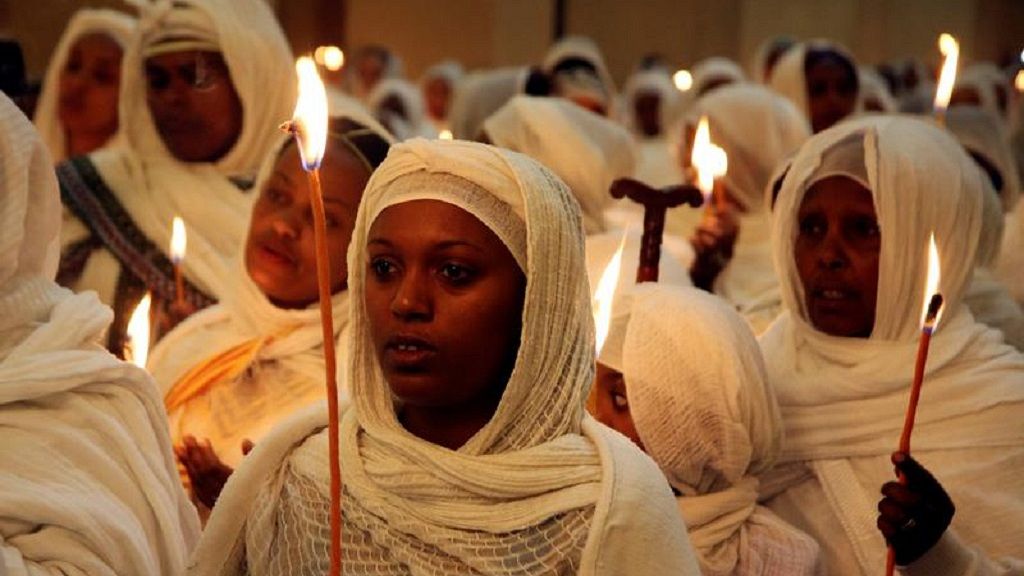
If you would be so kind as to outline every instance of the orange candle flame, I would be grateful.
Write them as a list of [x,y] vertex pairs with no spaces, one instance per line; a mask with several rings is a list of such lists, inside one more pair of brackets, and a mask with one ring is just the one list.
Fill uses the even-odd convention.
[[141,368],[145,369],[148,357],[151,330],[150,322],[151,294],[147,293],[137,305],[130,318],[127,328],[127,339],[124,352],[125,358]]
[[[922,308],[921,323],[922,328],[936,328],[942,315],[942,307],[941,303],[933,305],[934,297],[939,294],[939,286],[941,278],[941,269],[940,260],[934,233],[932,233],[929,240],[928,259],[929,260],[926,284]],[[930,310],[936,306],[937,310]]]
[[172,233],[169,250],[171,262],[177,266],[181,263],[185,256],[187,244],[187,235],[185,225],[181,217],[175,216],[172,225]]
[[946,32],[939,37],[939,50],[945,57],[935,95],[934,106],[935,110],[941,113],[947,109],[955,83],[959,56],[959,45],[954,37]]
[[681,69],[675,72],[672,77],[674,85],[678,91],[685,92],[691,89],[693,84],[693,79],[692,75],[689,71]]
[[709,123],[706,116],[702,116],[699,122],[691,152],[691,164],[696,168],[698,176],[698,186],[704,195],[706,204],[710,199],[714,188],[715,179],[723,177],[727,173],[728,165],[727,155],[723,149],[712,142],[710,136]]
[[289,128],[295,133],[304,169],[308,171],[318,169],[325,151],[328,122],[328,107],[326,91],[317,71],[315,62],[310,57],[300,57],[295,64],[298,77],[299,92],[296,107]]
[[602,273],[596,288],[593,303],[596,344],[596,354],[600,355],[608,335],[610,328],[613,302],[621,271],[622,259],[628,232],[624,232],[619,247]]

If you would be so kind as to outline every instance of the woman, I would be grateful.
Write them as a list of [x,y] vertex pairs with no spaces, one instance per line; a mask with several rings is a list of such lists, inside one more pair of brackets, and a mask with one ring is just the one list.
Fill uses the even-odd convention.
[[55,49],[50,61],[34,116],[34,122],[55,161],[59,162],[70,156],[87,154],[110,143],[118,130],[118,103],[122,57],[136,26],[135,20],[127,15],[113,10],[84,8],[73,15]]
[[818,40],[798,44],[787,51],[775,67],[769,86],[795,104],[807,117],[814,133],[821,132],[854,113],[858,104],[859,78],[855,59],[843,48],[830,42]]
[[[886,542],[876,529],[875,504],[880,484],[894,478],[890,455],[900,438],[918,343],[927,271],[929,237],[934,233],[941,269],[939,289],[946,303],[931,345],[912,443],[913,453],[946,488],[958,510],[950,527],[910,515],[902,518],[896,553],[908,573],[928,573],[935,557],[923,549],[957,561],[942,573],[989,573],[990,557],[1024,556],[1024,504],[1018,496],[1024,491],[1024,389],[1021,385],[1024,357],[1003,342],[999,333],[976,322],[961,300],[973,271],[981,230],[983,177],[953,138],[930,122],[898,117],[873,117],[850,122],[814,137],[799,151],[783,182],[775,208],[772,236],[774,257],[782,285],[784,312],[761,338],[770,381],[777,393],[786,430],[786,447],[776,469],[762,480],[767,507],[820,542],[829,574],[874,574],[885,566]],[[934,538],[912,552],[902,545],[923,535]]]
[[447,60],[434,65],[428,69],[419,80],[420,88],[425,105],[428,119],[434,127],[437,132],[450,129],[448,118],[451,105],[456,88],[463,76],[463,68],[457,61]]
[[400,141],[416,137],[435,138],[438,132],[431,123],[425,111],[422,95],[413,84],[401,78],[390,78],[378,82],[368,97],[367,106],[381,124],[385,126]]
[[702,291],[644,283],[619,295],[606,343],[599,356],[597,374],[591,396],[598,420],[629,438],[656,460],[676,494],[678,507],[697,552],[703,575],[815,575],[819,547],[810,537],[787,525],[765,508],[757,505],[758,475],[771,467],[782,446],[782,424],[773,392],[766,384],[764,366],[756,340],[741,318],[725,302]]
[[[524,156],[473,143],[414,140],[394,147],[368,184],[349,251],[349,286],[358,304],[351,308],[348,377],[354,403],[342,412],[340,433],[346,573],[493,574],[697,574],[697,570],[679,518],[671,509],[670,493],[653,464],[625,439],[583,417],[583,399],[593,375],[593,328],[583,267],[583,244],[579,214],[569,193],[555,176]],[[226,486],[196,556],[192,574],[323,573],[326,567],[329,487],[323,410],[294,421],[256,448]]]
[[116,359],[102,349],[101,339],[111,320],[111,312],[91,293],[76,294],[53,283],[59,255],[60,202],[50,156],[29,121],[6,96],[0,95],[0,266],[0,427],[3,431],[0,462],[0,574],[148,574],[170,576],[181,574],[200,533],[197,518],[178,482],[158,391],[146,371]]
[[[231,470],[239,465],[245,443],[257,442],[284,416],[324,398],[323,340],[318,303],[318,288],[308,185],[293,138],[289,138],[268,160],[253,209],[246,243],[237,264],[237,281],[221,303],[205,309],[178,326],[153,350],[148,367],[163,391],[174,444],[186,470],[195,497],[208,513]],[[391,137],[365,114],[333,113],[321,173],[327,221],[328,249],[333,261],[343,263],[363,189],[376,166],[385,158]],[[331,266],[335,334],[340,334],[346,326],[348,307],[345,266]]]
[[599,47],[592,39],[582,36],[569,36],[558,41],[546,53],[540,69],[550,82],[550,95],[568,99],[583,108],[602,116],[615,118],[615,98],[617,90]]
[[659,68],[635,72],[626,83],[622,99],[624,124],[634,135],[637,142],[637,164],[635,175],[637,179],[651,186],[659,187],[679,184],[683,179],[671,145],[673,117],[678,113],[679,92],[673,85],[667,72]]
[[[294,106],[294,71],[289,49],[271,10],[260,0],[188,0],[147,5],[140,20],[139,31],[123,62],[120,124],[125,138],[119,145],[68,161],[57,167],[65,204],[70,213],[62,234],[63,251],[59,282],[76,290],[94,289],[116,312],[107,347],[116,354],[121,354],[128,317],[145,292],[152,291],[162,321],[157,333],[164,332],[190,313],[220,299],[236,272],[229,264],[243,240],[247,215],[253,199],[247,194],[261,162],[277,140],[279,122],[290,117]],[[181,265],[185,295],[176,294],[174,272],[168,254],[173,217],[182,217],[188,232],[188,253]]]

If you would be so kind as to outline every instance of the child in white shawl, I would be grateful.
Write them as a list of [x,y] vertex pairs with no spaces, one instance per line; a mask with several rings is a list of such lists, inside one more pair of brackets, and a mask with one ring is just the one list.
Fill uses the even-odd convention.
[[815,575],[819,547],[810,537],[791,527],[757,503],[759,474],[771,467],[782,446],[782,423],[774,395],[766,382],[764,364],[756,340],[742,319],[723,301],[702,291],[643,283],[618,296],[607,341],[599,357],[597,376],[592,393],[595,417],[627,436],[653,457],[676,492],[678,505],[705,576],[758,575]]
[[[170,333],[154,348],[148,366],[163,391],[174,444],[186,469],[195,498],[207,508],[211,508],[225,480],[242,459],[244,442],[256,442],[287,415],[324,398],[324,365],[312,224],[307,184],[292,137],[269,157],[261,176],[246,243],[237,260],[237,281],[221,302],[192,316]],[[328,250],[337,262],[346,254],[362,192],[373,170],[385,157],[391,136],[365,114],[334,113],[330,123],[327,148],[321,172],[328,228]],[[348,315],[345,266],[332,266],[334,328],[337,335],[344,331]]]
[[[697,574],[697,566],[666,484],[654,464],[625,439],[585,416],[583,402],[594,371],[594,332],[583,265],[583,240],[577,204],[559,179],[525,156],[476,143],[414,140],[393,147],[365,191],[349,253],[349,288],[356,296],[350,314],[348,381],[354,403],[342,410],[340,436],[343,495],[343,555],[347,573],[416,574]],[[326,421],[322,409],[295,421],[256,447],[228,483],[206,529],[190,574],[323,574],[328,562],[328,478]]]
[[875,527],[879,485],[894,477],[890,454],[897,444],[904,421],[924,302],[929,235],[934,234],[941,266],[940,289],[946,304],[931,346],[913,439],[913,453],[945,487],[957,508],[951,527],[928,525],[922,517],[901,527],[902,534],[927,533],[939,539],[932,549],[903,568],[907,574],[998,574],[989,557],[1024,556],[1024,408],[1024,356],[1002,342],[1001,334],[975,321],[961,299],[972,276],[982,223],[983,176],[952,136],[926,121],[897,117],[857,119],[811,138],[797,155],[783,181],[776,204],[772,235],[774,257],[782,286],[784,312],[761,338],[771,384],[777,393],[786,430],[786,446],[776,469],[762,480],[767,507],[821,542],[829,574],[877,574],[886,563],[886,543]]
[[134,32],[136,21],[126,14],[112,10],[83,8],[72,16],[54,51],[47,69],[33,120],[54,161],[59,162],[70,156],[88,153],[110,143],[118,130],[118,100],[122,58]]
[[197,518],[178,482],[158,390],[145,371],[112,357],[99,343],[111,320],[111,311],[91,293],[76,294],[53,283],[59,255],[60,202],[50,156],[28,121],[7,97],[0,95],[0,252],[0,431],[0,573],[13,575],[90,574],[111,576],[125,574],[180,575],[199,534]]
[[[112,353],[121,354],[128,318],[143,294],[152,292],[161,323],[157,333],[164,332],[190,313],[220,299],[237,272],[230,264],[242,242],[252,198],[247,193],[264,158],[277,141],[279,121],[291,115],[295,100],[294,64],[285,37],[268,5],[262,0],[162,0],[143,6],[137,32],[123,59],[120,105],[120,143],[57,166],[67,216],[62,233],[62,257],[59,282],[76,290],[94,290],[116,313],[107,344]],[[174,216],[182,217],[186,227],[188,252],[180,265],[184,278],[184,304],[176,307],[176,282],[168,253]]]

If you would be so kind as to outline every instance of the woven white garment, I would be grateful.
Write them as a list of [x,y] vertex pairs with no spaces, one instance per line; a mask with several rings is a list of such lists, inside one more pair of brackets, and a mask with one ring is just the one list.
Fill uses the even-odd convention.
[[1007,95],[1012,95],[1013,90],[1008,80],[996,66],[987,62],[978,62],[966,67],[962,72],[957,75],[955,89],[970,88],[977,92],[980,102],[979,106],[983,109],[999,118],[1002,122],[1007,120],[1006,113],[999,108],[996,92],[996,86],[1000,85]]
[[865,109],[866,101],[873,100],[882,105],[883,110],[879,113],[889,114],[898,112],[898,105],[883,77],[872,67],[865,66],[858,66],[859,89],[858,94],[857,113],[877,114],[877,111],[869,111]]
[[1009,213],[1016,207],[1021,195],[1021,180],[1009,141],[1009,134],[1004,121],[995,113],[983,108],[957,105],[950,108],[946,115],[946,126],[969,152],[980,155],[997,169],[1003,180],[1003,188],[1000,193],[1003,211]]
[[[369,94],[367,100],[367,106],[374,115],[391,129],[397,140],[401,141],[416,137],[434,138],[438,135],[427,117],[422,94],[416,86],[408,81],[400,78],[388,78],[380,81]],[[391,97],[396,97],[401,100],[407,116],[403,118],[390,111],[385,111],[381,107],[384,101]]]
[[747,77],[741,66],[733,60],[722,57],[711,57],[700,61],[693,68],[692,72],[693,82],[691,88],[686,92],[698,98],[702,97],[711,82],[726,79],[731,83],[742,83],[747,81]]
[[629,77],[623,89],[621,97],[621,109],[619,113],[620,122],[632,133],[641,140],[650,138],[640,133],[636,120],[634,105],[637,96],[641,94],[655,94],[660,98],[659,111],[660,125],[663,132],[658,136],[665,136],[668,131],[680,101],[680,92],[675,87],[667,71],[656,68],[656,70],[641,70],[636,72]]
[[[574,200],[557,178],[524,156],[469,142],[413,140],[395,147],[368,185],[349,252],[350,291],[362,295],[365,278],[366,240],[374,215],[396,201],[447,196],[450,182],[436,191],[423,185],[423,176],[463,179],[469,192],[453,202],[460,207],[480,189],[491,193],[496,205],[477,204],[472,210],[487,214],[481,221],[499,222],[504,214],[526,230],[526,290],[520,353],[494,418],[456,452],[412,437],[398,422],[396,408],[373,351],[366,312],[359,297],[351,308],[348,374],[353,400],[341,421],[341,462],[344,491],[344,553],[350,574],[620,574],[631,561],[639,568],[633,574],[696,573],[679,517],[673,518],[667,485],[649,475],[656,468],[625,440],[583,416],[583,402],[593,376],[593,328],[583,267],[582,229]],[[327,562],[328,468],[322,414],[288,426],[268,441],[264,451],[247,458],[223,493],[196,558],[193,574],[285,574],[322,572]],[[606,541],[610,529],[618,540]],[[418,183],[406,191],[403,182]]]
[[[811,478],[794,478],[768,506],[824,543],[830,574],[873,574],[884,563],[885,543],[875,527],[878,488],[892,476],[889,453],[896,448],[902,427],[916,353],[930,233],[935,232],[942,270],[940,289],[947,303],[939,327],[932,340],[912,444],[914,453],[944,485],[958,507],[952,527],[989,554],[1024,554],[1024,507],[1019,498],[1024,486],[1020,472],[1024,459],[1024,356],[1002,343],[1000,334],[976,322],[960,301],[973,272],[982,219],[982,175],[954,139],[928,121],[899,117],[877,117],[849,121],[815,136],[798,152],[777,200],[772,238],[785,312],[761,338],[771,384],[776,388],[786,430],[786,445],[782,460],[810,468]],[[848,154],[829,154],[852,146],[863,156],[864,167],[849,175],[857,179],[862,171],[873,196],[881,234],[878,292],[874,329],[870,338],[842,338],[822,334],[810,325],[793,256],[798,227],[796,214],[812,180],[852,169],[829,165],[836,158],[846,163]]]
[[856,66],[856,61],[850,52],[844,47],[836,43],[826,40],[818,39],[799,43],[788,50],[777,62],[768,85],[774,91],[790,100],[804,115],[810,123],[810,114],[807,91],[805,67],[805,62],[808,52],[815,51],[827,51],[834,52],[847,59]]
[[178,483],[160,397],[147,373],[108,354],[98,343],[113,316],[91,293],[76,295],[54,284],[60,217],[59,197],[50,157],[29,122],[5,96],[0,96],[0,355],[0,462],[0,574],[82,573],[112,575],[137,573],[179,575],[199,532],[197,516]]
[[[230,264],[243,240],[252,199],[227,178],[254,179],[261,162],[279,140],[279,124],[291,117],[295,101],[295,76],[291,54],[281,30],[272,12],[263,0],[188,0],[185,4],[192,8],[171,8],[171,0],[161,0],[143,8],[138,32],[127,50],[122,64],[120,124],[125,138],[119,146],[99,151],[90,156],[100,175],[149,240],[162,250],[168,250],[173,216],[179,216],[187,223],[188,253],[181,266],[185,276],[205,292],[218,298],[226,292],[236,269]],[[149,46],[181,29],[219,45],[243,108],[243,126],[237,142],[224,158],[214,163],[181,163],[170,154],[157,132],[147,104],[142,55]],[[112,286],[102,284],[102,279],[117,278],[119,267],[116,261],[103,262],[106,249],[93,253],[75,290],[101,288],[101,299],[112,298]],[[77,239],[70,228],[63,240],[66,244]],[[102,270],[89,269],[106,264]],[[98,277],[94,284],[88,279]]]
[[[60,76],[70,54],[70,50],[78,40],[85,36],[93,34],[102,34],[108,36],[124,49],[129,43],[135,28],[135,20],[126,14],[114,10],[104,9],[83,8],[77,11],[70,19],[50,59],[43,82],[38,104],[34,113],[33,121],[49,151],[55,163],[65,160],[67,154],[64,131],[58,116]],[[111,142],[116,141],[117,133],[111,138]]]
[[588,62],[594,66],[603,89],[609,100],[606,115],[610,118],[614,118],[616,113],[615,97],[618,93],[614,80],[611,75],[599,46],[591,38],[583,36],[568,36],[559,40],[549,48],[543,59],[541,69],[550,75],[558,64],[568,59],[580,59]]
[[465,140],[479,140],[484,121],[500,108],[517,93],[521,92],[521,86],[527,74],[527,69],[522,67],[510,67],[470,73],[456,87],[450,107],[448,122],[455,138]]
[[483,127],[493,144],[527,155],[550,169],[565,182],[579,203],[583,213],[584,228],[587,234],[601,233],[607,228],[603,213],[614,201],[608,189],[616,178],[632,176],[636,163],[635,145],[630,134],[620,126],[564,99],[540,97],[516,96],[485,121]]

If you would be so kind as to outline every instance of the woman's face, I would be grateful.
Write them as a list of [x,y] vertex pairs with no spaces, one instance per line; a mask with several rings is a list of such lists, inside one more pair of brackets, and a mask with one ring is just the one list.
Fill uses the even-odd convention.
[[145,73],[147,84],[147,102],[157,130],[166,146],[176,158],[184,162],[214,162],[225,156],[237,141],[243,126],[243,108],[221,53],[205,51],[187,51],[161,54],[145,60]]
[[849,115],[855,110],[858,90],[858,80],[837,56],[826,56],[818,57],[806,70],[806,79],[809,108],[813,132],[817,133],[830,127]]
[[[253,280],[264,294],[276,305],[283,308],[304,308],[317,300],[318,292],[312,207],[306,174],[302,167],[297,147],[291,143],[277,161],[272,174],[254,204],[245,252],[246,267]],[[346,256],[362,192],[369,178],[368,169],[343,145],[330,141],[320,170],[326,219],[326,235],[330,260],[330,280],[332,293],[346,288],[347,274]]]
[[595,381],[591,393],[591,398],[588,407],[596,419],[603,424],[619,432],[631,440],[642,449],[644,448],[632,418],[626,392],[626,384],[623,374],[598,362],[596,369]]
[[423,93],[427,111],[430,117],[436,120],[443,120],[447,118],[452,89],[448,81],[443,78],[433,78],[424,86]]
[[794,258],[804,291],[805,304],[811,324],[820,331],[833,336],[867,338],[873,330],[877,297],[881,237],[871,192],[852,179],[841,176],[833,176],[815,183],[808,191],[798,211],[798,232],[795,244]]
[[644,136],[651,137],[656,137],[662,132],[660,111],[661,103],[661,96],[654,92],[639,92],[634,99],[634,112],[637,125]]
[[367,242],[368,257],[364,299],[377,358],[391,390],[404,407],[444,411],[453,418],[471,417],[486,422],[494,413],[513,368],[520,343],[521,321],[526,279],[512,255],[498,237],[474,216],[451,204],[434,200],[417,200],[386,207],[371,225]]
[[[93,141],[104,142],[116,132],[118,125],[118,106],[121,71],[122,49],[112,38],[104,34],[95,33],[82,36],[71,46],[66,63],[59,76],[59,93],[58,114],[61,124],[71,140],[80,135],[89,135]],[[76,153],[90,152],[81,150]]]

